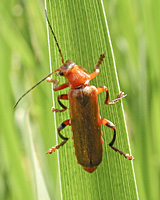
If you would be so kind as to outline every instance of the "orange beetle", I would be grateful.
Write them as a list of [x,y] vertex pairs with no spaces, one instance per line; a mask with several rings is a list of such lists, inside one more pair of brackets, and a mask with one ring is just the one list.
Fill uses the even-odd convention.
[[[116,132],[115,125],[107,119],[101,118],[99,110],[98,100],[98,96],[101,92],[106,91],[106,97],[105,104],[112,105],[118,102],[118,100],[126,96],[122,91],[115,100],[109,102],[109,95],[108,90],[106,86],[98,87],[92,86],[94,85],[89,85],[89,81],[96,77],[99,72],[99,68],[104,57],[104,54],[101,55],[93,73],[89,74],[83,67],[76,64],[70,61],[66,61],[65,63],[58,43],[49,21],[46,12],[46,17],[60,54],[62,61],[62,66],[54,71],[44,78],[24,94],[17,102],[14,107],[16,107],[19,102],[26,94],[43,81],[46,80],[49,82],[55,82],[54,91],[62,90],[67,87],[71,88],[68,94],[63,94],[58,96],[58,102],[63,109],[58,109],[52,108],[52,112],[63,112],[68,108],[59,100],[69,100],[69,106],[70,118],[62,123],[58,128],[58,133],[60,137],[63,141],[59,144],[55,146],[48,150],[46,154],[50,154],[58,149],[62,146],[67,142],[68,138],[63,136],[60,132],[69,124],[72,128],[74,142],[75,152],[76,157],[79,164],[82,165],[83,169],[90,173],[94,172],[102,161],[102,153],[103,151],[102,146],[103,142],[101,128],[101,124],[113,129],[114,133],[112,141],[109,144],[110,147],[122,155],[130,160],[134,160],[133,156],[125,153],[113,146],[116,138]],[[48,77],[58,71],[60,76],[64,76],[67,80],[64,84],[58,86],[58,81]]]

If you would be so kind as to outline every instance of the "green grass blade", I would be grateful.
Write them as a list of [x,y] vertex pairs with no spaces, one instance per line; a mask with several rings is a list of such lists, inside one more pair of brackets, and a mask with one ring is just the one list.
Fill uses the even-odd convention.
[[[119,92],[119,85],[112,52],[111,48],[110,39],[101,2],[99,1],[80,1],[76,1],[61,1],[61,3],[57,1],[47,1],[47,12],[61,48],[64,58],[72,61],[85,67],[90,73],[93,72],[95,64],[96,64],[101,53],[105,53],[105,58],[99,75],[90,83],[97,86],[107,85],[110,93],[110,99],[114,99]],[[106,145],[112,140],[112,130],[108,130],[106,127],[102,127],[104,142],[103,162],[93,174],[86,173],[78,163],[74,154],[73,141],[70,139],[64,147],[59,149],[60,177],[61,187],[63,199],[126,199],[138,199],[138,195],[137,191],[132,162],[125,159]],[[117,139],[115,143],[115,146],[124,151],[129,153],[129,147],[126,130],[123,111],[121,103],[111,106],[104,105],[105,94],[99,94],[99,101],[101,112],[101,116],[110,120],[116,125],[117,131]],[[51,33],[49,34],[51,61],[54,70],[62,65],[59,54]],[[56,124],[58,125],[70,117],[67,110],[65,113],[56,113]],[[71,138],[72,134],[70,128],[66,128],[63,134]],[[62,92],[57,92],[56,97],[61,93],[62,95]],[[57,101],[55,103],[56,109],[58,106]],[[68,90],[63,90],[64,95]],[[61,78],[60,83],[65,82]]]
[[[20,103],[16,109],[12,109],[14,104],[20,95],[21,95],[42,77],[47,74],[49,70],[44,66],[48,66],[48,62],[47,41],[45,25],[44,9],[43,5],[36,1],[29,0],[21,4],[14,3],[10,4],[6,1],[0,3],[0,23],[1,27],[0,34],[0,72],[0,98],[1,96],[0,107],[1,111],[0,116],[1,125],[0,130],[0,148],[1,154],[0,163],[1,167],[0,174],[0,199],[25,199],[33,200],[36,197],[40,199],[38,195],[41,191],[41,197],[46,195],[45,187],[46,189],[47,187],[48,195],[51,199],[59,199],[59,186],[57,176],[57,161],[56,157],[49,158],[45,155],[45,151],[47,151],[49,141],[54,140],[51,134],[46,134],[52,131],[52,114],[50,110],[51,102],[49,95],[50,88],[46,82],[46,89],[45,84],[35,92],[31,93],[25,98]],[[28,141],[28,130],[25,122],[27,109],[28,105],[31,124],[32,134],[35,149],[39,164],[36,171],[37,164],[33,165],[36,161],[35,156],[32,160],[33,152],[30,151],[31,147]],[[39,177],[36,179],[32,178],[34,177]],[[39,179],[42,181],[40,185]]]
[[40,163],[39,165],[38,157],[37,157],[34,145],[34,141],[33,136],[34,134],[32,133],[31,124],[29,119],[29,115],[27,119],[28,131],[29,134],[28,135],[29,145],[28,145],[30,148],[30,155],[32,158],[32,169],[34,169],[33,171],[35,184],[36,186],[36,199],[41,199],[50,200],[50,199],[46,186],[44,178],[42,173]]
[[109,24],[116,60],[118,64],[118,69],[121,87],[125,87],[128,94],[128,97],[125,103],[129,131],[132,137],[131,144],[133,153],[136,159],[134,163],[137,179],[137,183],[139,190],[139,195],[140,199],[153,199],[157,200],[160,199],[160,194],[159,190],[160,186],[159,178],[160,160],[159,162],[160,146],[160,139],[159,135],[160,125],[159,121],[160,117],[160,105],[159,101],[160,75],[159,71],[160,61],[159,51],[160,47],[159,35],[160,33],[160,22],[159,24],[160,15],[159,11],[160,5],[158,0],[153,1],[132,1],[128,0],[116,1],[109,1],[105,1],[106,6],[105,6],[107,14],[109,20]]

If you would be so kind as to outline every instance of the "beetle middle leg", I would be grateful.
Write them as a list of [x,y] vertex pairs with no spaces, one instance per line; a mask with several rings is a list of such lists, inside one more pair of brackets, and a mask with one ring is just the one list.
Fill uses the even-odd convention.
[[47,154],[51,154],[57,150],[55,149],[58,149],[62,146],[67,142],[69,138],[63,136],[60,132],[62,130],[68,125],[71,125],[71,120],[70,119],[65,121],[58,127],[57,131],[58,129],[58,134],[63,141],[59,144],[55,146],[48,150],[49,151],[45,153]]
[[[56,109],[53,107],[52,106],[52,111],[55,112],[62,112],[66,110],[68,108],[66,106],[61,103],[60,99],[64,100],[68,100],[68,95],[66,94],[61,94],[63,95],[59,95],[57,99],[59,104],[63,109]],[[54,87],[53,85],[53,90],[56,91],[58,91],[63,89],[69,86],[65,83],[61,85],[58,86],[58,82],[59,84],[58,80],[53,80],[52,78],[48,77],[46,80],[51,83],[55,83]]]
[[101,124],[102,124],[114,130],[114,133],[112,141],[109,143],[109,146],[114,150],[118,152],[126,158],[128,158],[130,160],[134,160],[133,156],[128,154],[129,153],[125,153],[112,145],[114,144],[116,137],[116,132],[115,125],[113,123],[106,119],[102,118],[101,119]]
[[123,93],[125,92],[119,92],[121,93],[117,96],[118,97],[110,102],[109,101],[109,95],[108,88],[105,86],[100,86],[102,87],[97,87],[98,93],[99,94],[104,91],[106,91],[106,97],[105,104],[110,105],[112,105],[118,102],[118,100],[123,98],[127,96],[128,95]]
[[66,106],[61,103],[60,99],[64,100],[68,100],[68,95],[66,94],[61,94],[63,95],[58,95],[57,99],[59,104],[63,109],[56,109],[53,107],[52,106],[52,111],[55,112],[62,112],[66,110],[68,108]]

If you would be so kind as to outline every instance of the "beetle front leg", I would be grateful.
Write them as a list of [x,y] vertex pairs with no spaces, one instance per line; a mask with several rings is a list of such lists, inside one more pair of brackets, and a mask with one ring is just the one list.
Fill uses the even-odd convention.
[[58,149],[62,146],[67,142],[69,138],[63,136],[60,132],[62,130],[68,125],[71,125],[71,120],[67,120],[65,121],[59,126],[57,130],[58,130],[58,135],[59,135],[62,140],[63,138],[63,141],[59,144],[55,146],[48,150],[49,151],[45,153],[47,154],[51,154],[57,150],[55,149]]
[[94,72],[90,74],[90,80],[94,78],[98,75],[100,70],[99,70],[101,63],[103,60],[103,58],[106,56],[103,54],[101,54],[97,64],[95,68],[95,71]]
[[127,96],[128,95],[123,93],[125,92],[120,92],[120,93],[117,97],[117,98],[110,102],[109,101],[109,95],[108,88],[105,86],[100,86],[102,87],[97,87],[98,93],[99,94],[104,91],[106,91],[106,97],[105,104],[110,105],[112,105],[118,102],[118,100],[123,98]]
[[45,79],[48,81],[46,82],[55,83],[54,87],[53,85],[53,90],[56,91],[58,91],[68,87],[68,84],[66,83],[63,84],[58,86],[59,81],[55,79],[55,80],[49,77]]
[[129,153],[125,153],[112,145],[114,144],[116,137],[116,132],[115,125],[113,123],[106,119],[102,118],[101,119],[101,124],[102,124],[114,130],[114,133],[112,141],[109,143],[109,146],[114,150],[118,152],[126,158],[128,158],[130,160],[134,160],[134,157],[133,156],[128,154]]

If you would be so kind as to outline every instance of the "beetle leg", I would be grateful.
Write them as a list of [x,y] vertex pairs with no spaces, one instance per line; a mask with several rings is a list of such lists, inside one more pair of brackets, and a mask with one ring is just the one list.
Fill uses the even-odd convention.
[[71,120],[67,120],[65,121],[59,126],[57,130],[58,130],[58,135],[59,135],[62,140],[63,138],[63,141],[59,144],[55,146],[48,150],[49,151],[45,153],[47,154],[51,154],[57,150],[55,149],[58,149],[62,146],[67,142],[69,138],[63,136],[60,132],[62,130],[68,125],[71,125]]
[[53,79],[49,77],[45,79],[48,81],[46,82],[55,83],[54,87],[53,85],[53,90],[56,91],[62,90],[63,89],[69,86],[67,85],[69,84],[65,83],[63,84],[58,86],[59,81],[55,79],[54,81]]
[[130,160],[134,160],[134,157],[133,156],[128,154],[129,153],[125,153],[112,145],[114,144],[116,137],[116,132],[115,125],[113,123],[106,119],[102,118],[101,119],[101,124],[102,124],[108,127],[113,129],[114,131],[113,139],[112,140],[109,144],[110,147],[114,150],[118,152],[126,158],[128,158]]
[[55,84],[53,88],[54,91],[58,91],[68,87],[68,85],[69,84],[65,83],[61,85],[57,86],[58,84],[58,80],[55,80]]
[[101,54],[98,62],[95,68],[95,71],[94,72],[90,74],[90,80],[94,78],[98,75],[100,70],[99,69],[100,66],[102,61],[104,60],[102,59],[106,56],[103,54]]
[[67,100],[68,100],[68,95],[66,94],[61,94],[63,95],[58,95],[58,99],[57,97],[58,101],[58,102],[63,109],[56,109],[53,107],[52,106],[52,111],[55,112],[62,112],[66,110],[68,108],[66,106],[61,103],[60,99]]
[[[58,102],[63,109],[56,109],[53,107],[52,106],[52,111],[55,112],[62,112],[66,110],[68,108],[66,106],[61,103],[60,99],[68,100],[68,95],[66,94],[62,94],[64,95],[59,95],[58,98]],[[63,89],[69,86],[68,85],[68,84],[65,83],[59,86],[58,85],[59,81],[57,80],[53,80],[53,79],[49,77],[46,79],[48,82],[55,83],[54,87],[53,85],[53,90],[56,91],[62,90]]]
[[123,98],[127,96],[127,95],[128,94],[124,95],[124,92],[120,92],[120,93],[115,100],[114,100],[110,102],[109,101],[109,95],[108,88],[105,86],[100,86],[102,87],[97,87],[98,93],[99,94],[104,91],[106,91],[106,97],[105,104],[110,105],[112,105],[118,102],[118,100]]
[[118,100],[123,98],[127,96],[128,95],[123,93],[125,92],[120,91],[120,93],[118,94],[116,99],[112,101],[113,103],[113,104],[118,102]]

